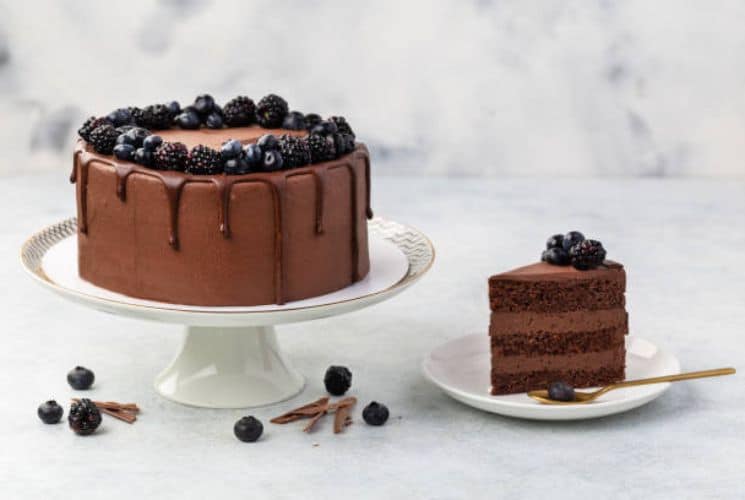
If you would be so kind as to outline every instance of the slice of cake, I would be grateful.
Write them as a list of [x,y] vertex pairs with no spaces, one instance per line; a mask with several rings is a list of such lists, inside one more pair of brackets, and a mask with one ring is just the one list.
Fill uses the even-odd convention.
[[530,390],[547,388],[552,381],[564,381],[576,387],[587,387],[603,385],[623,380],[625,376],[625,336],[628,331],[628,319],[625,307],[625,271],[621,264],[606,260],[595,268],[583,270],[567,265],[553,265],[548,262],[536,263],[493,276],[489,280],[491,361],[491,391],[494,395],[525,392]]

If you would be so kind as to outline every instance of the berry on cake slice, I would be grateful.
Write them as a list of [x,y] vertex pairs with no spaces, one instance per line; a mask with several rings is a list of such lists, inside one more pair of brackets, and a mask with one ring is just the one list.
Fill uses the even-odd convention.
[[564,250],[569,251],[572,246],[584,240],[585,238],[581,232],[577,231],[570,231],[563,236],[562,242],[562,246]]
[[256,106],[256,116],[260,125],[265,128],[277,128],[281,126],[285,117],[288,112],[288,104],[283,98],[274,94],[269,94],[261,99]]
[[606,252],[600,241],[588,239],[580,242],[571,247],[568,255],[571,259],[571,263],[576,269],[583,270],[593,269],[601,265],[605,259]]
[[252,99],[246,96],[238,96],[227,102],[223,108],[224,119],[226,124],[231,127],[243,126],[252,124],[255,120],[256,107]]
[[553,265],[564,266],[571,264],[569,253],[560,247],[554,247],[543,251],[542,255],[541,260]]

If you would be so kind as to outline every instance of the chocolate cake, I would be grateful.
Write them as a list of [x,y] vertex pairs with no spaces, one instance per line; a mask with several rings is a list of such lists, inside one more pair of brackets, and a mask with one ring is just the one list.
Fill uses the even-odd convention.
[[489,279],[491,364],[491,391],[494,395],[524,392],[537,389],[546,389],[552,381],[564,381],[576,387],[591,387],[623,380],[625,375],[625,336],[628,331],[628,319],[625,307],[625,272],[621,264],[607,260],[601,265],[591,270],[580,270],[570,266],[559,266],[541,262],[493,276]]
[[370,216],[370,162],[366,146],[355,142],[351,129],[341,116],[322,121],[318,115],[288,112],[286,103],[278,96],[267,96],[255,106],[249,98],[238,97],[220,109],[209,96],[199,96],[193,105],[183,109],[176,103],[138,108],[121,108],[104,118],[90,118],[80,131],[82,139],[76,144],[71,182],[76,182],[79,276],[95,285],[134,297],[179,304],[214,306],[246,306],[289,302],[336,291],[364,278],[370,270],[366,223]]

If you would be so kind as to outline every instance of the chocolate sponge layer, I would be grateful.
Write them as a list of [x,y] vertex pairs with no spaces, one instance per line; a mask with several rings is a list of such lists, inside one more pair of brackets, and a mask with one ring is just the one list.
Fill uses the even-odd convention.
[[492,395],[498,395],[527,392],[531,390],[546,389],[552,381],[563,380],[577,388],[607,385],[624,379],[624,365],[618,366],[607,366],[590,369],[544,370],[511,374],[503,373],[492,373],[491,380],[491,391]]

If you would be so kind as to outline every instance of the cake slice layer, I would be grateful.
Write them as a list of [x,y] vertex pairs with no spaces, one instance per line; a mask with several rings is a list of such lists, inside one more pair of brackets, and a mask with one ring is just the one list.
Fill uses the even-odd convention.
[[621,365],[596,367],[591,369],[584,369],[580,368],[556,370],[542,370],[518,373],[491,373],[491,394],[499,395],[526,392],[531,390],[546,389],[551,382],[559,380],[565,381],[575,387],[580,388],[606,385],[623,380],[625,367],[622,363]]
[[624,338],[628,329],[624,325],[604,329],[596,330],[572,332],[563,332],[545,331],[528,334],[519,333],[510,335],[492,336],[490,340],[492,353],[494,359],[513,356],[522,356],[535,357],[549,355],[568,355],[572,354],[603,351],[624,343]]
[[492,312],[489,332],[492,337],[503,336],[511,336],[518,334],[525,335],[544,332],[584,332],[619,327],[628,328],[628,316],[624,308],[617,308],[613,309],[602,309],[591,311],[574,311],[554,313],[522,312],[518,313],[510,312]]

